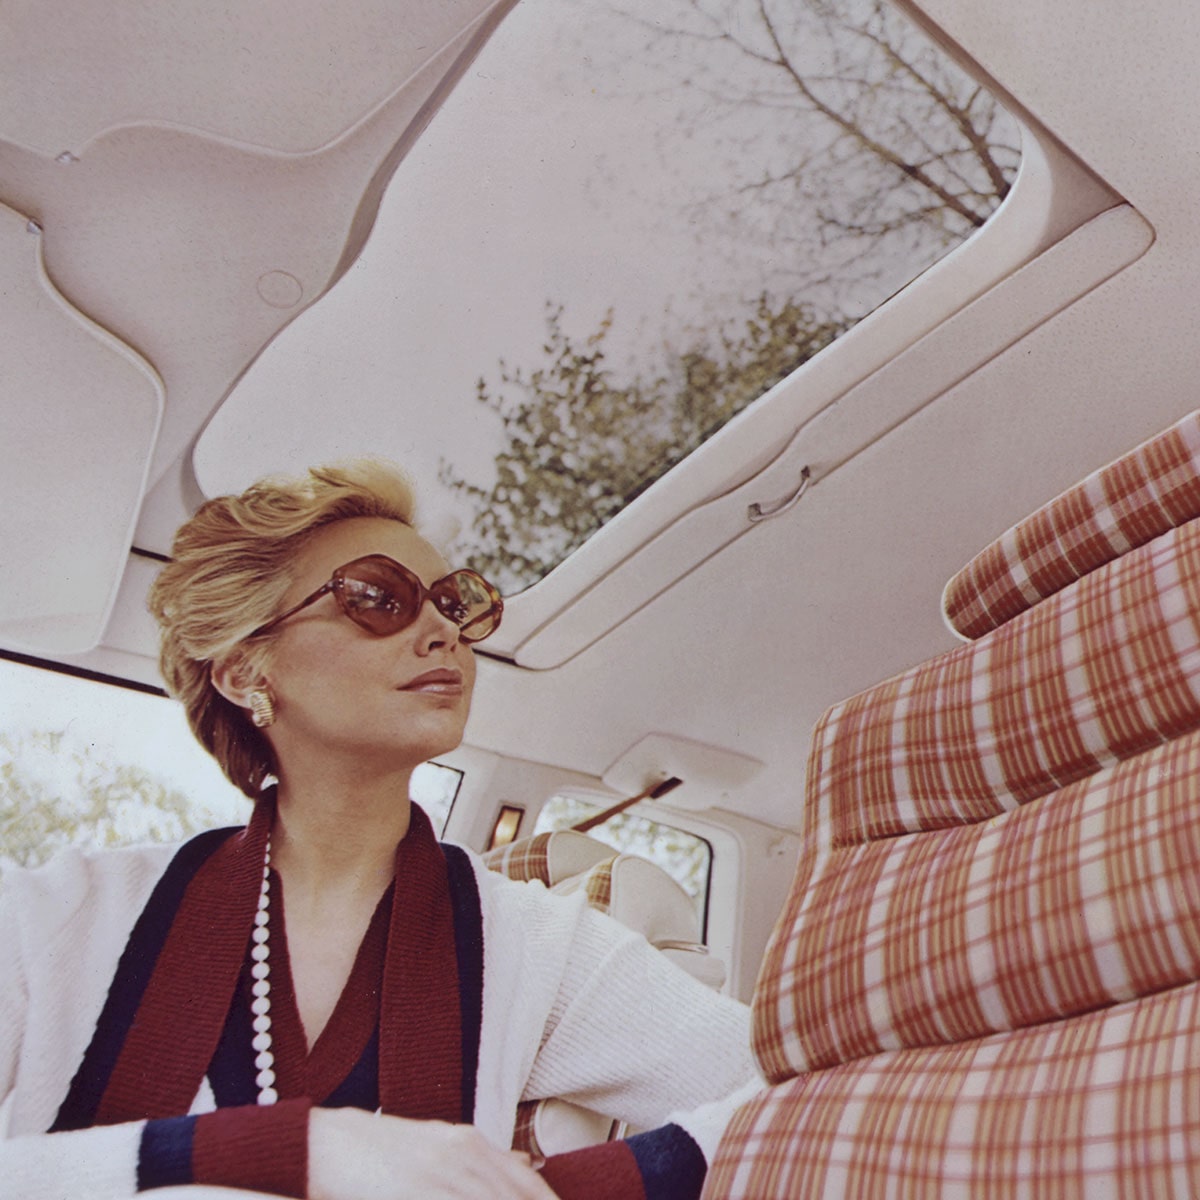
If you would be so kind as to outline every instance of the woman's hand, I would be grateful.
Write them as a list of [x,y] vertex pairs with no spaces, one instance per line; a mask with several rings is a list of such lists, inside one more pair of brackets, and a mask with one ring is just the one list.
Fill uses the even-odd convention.
[[381,1116],[350,1108],[312,1109],[309,1119],[309,1200],[554,1200],[555,1194],[529,1164],[528,1155],[494,1148],[473,1126]]

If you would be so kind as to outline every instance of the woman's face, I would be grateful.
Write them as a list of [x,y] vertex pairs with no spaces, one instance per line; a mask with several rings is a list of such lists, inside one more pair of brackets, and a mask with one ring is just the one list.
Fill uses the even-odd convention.
[[[264,673],[275,699],[276,721],[267,731],[286,774],[293,748],[346,755],[364,768],[407,769],[457,746],[462,739],[475,679],[474,651],[459,640],[457,627],[426,600],[412,626],[381,638],[361,628],[343,614],[332,594],[327,594],[283,622],[278,628]],[[292,568],[293,580],[279,611],[298,603],[327,582],[337,567],[368,554],[384,554],[407,567],[427,586],[448,572],[447,563],[413,528],[391,519],[365,517],[341,520],[320,528],[297,555]]]

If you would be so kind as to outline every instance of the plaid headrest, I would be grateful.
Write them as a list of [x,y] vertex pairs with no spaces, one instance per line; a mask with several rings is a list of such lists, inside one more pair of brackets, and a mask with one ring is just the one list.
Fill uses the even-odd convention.
[[966,638],[978,638],[1086,574],[1172,528],[1200,516],[1200,415],[1198,411],[1087,478],[1008,530],[950,580],[943,595],[943,615],[953,631]]
[[756,1049],[768,1077],[776,1079],[883,1050],[945,1043],[1053,1019],[1200,975],[1200,867],[1200,842],[1190,834],[1200,782],[1200,733],[1200,697],[1200,522],[1196,520],[1098,569],[993,632],[831,708],[816,729],[810,761],[799,874],[767,952],[754,1003]]
[[815,728],[808,772],[806,829],[822,829],[836,846],[987,819],[1200,725],[1200,521],[1170,532],[1094,572],[976,642],[964,645],[832,707]]
[[483,858],[489,869],[520,882],[539,881],[551,888],[616,855],[616,850],[584,834],[570,830],[557,830],[534,835],[484,853]]

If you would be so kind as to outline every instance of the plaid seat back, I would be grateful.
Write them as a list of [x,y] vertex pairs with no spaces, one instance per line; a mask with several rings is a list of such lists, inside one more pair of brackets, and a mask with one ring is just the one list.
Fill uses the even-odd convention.
[[1192,1200],[1200,1194],[1200,1034],[1200,985],[1195,983],[1082,1016],[969,1042],[872,1056],[795,1078],[766,1090],[736,1113],[714,1157],[704,1191],[705,1200],[1095,1200],[1139,1196],[1151,1200]]
[[[1200,490],[1177,454],[1159,454],[1170,487],[1145,464],[1157,460],[1145,447],[1107,470],[1111,480],[1141,470],[1140,493],[1180,497],[1164,529],[1122,553],[1108,549],[1084,571],[1072,566],[1057,591],[1041,575],[1046,596],[970,643],[831,708],[815,730],[806,788],[803,850],[792,892],[769,945],[754,1002],[755,1048],[773,1087],[740,1112],[724,1141],[705,1195],[755,1197],[939,1195],[1006,1196],[1200,1195],[1200,983],[1200,519]],[[1198,430],[1192,419],[1163,438]]]
[[[1171,865],[1189,843],[1176,830],[1186,823],[1188,789],[1200,789],[1192,732],[1200,728],[1200,525],[1200,520],[1174,530],[1089,574],[979,641],[956,649],[832,708],[815,729],[807,786],[804,847],[797,880],[768,950],[755,999],[756,1048],[771,1079],[878,1051],[946,1042],[1046,1020],[1129,995],[1129,974],[1108,946],[1141,937],[1141,921],[1159,920],[1152,891],[1135,901],[1140,885],[1172,886]],[[1052,987],[1056,956],[1073,944],[1096,966]],[[1174,961],[1143,987],[1165,986],[1179,977]],[[1070,922],[1083,922],[1083,931],[1065,938]]]
[[950,627],[963,637],[974,638],[985,634],[1090,571],[1200,514],[1200,412],[1195,412],[1111,464],[1099,470],[1006,532],[949,581],[943,596],[943,613]]

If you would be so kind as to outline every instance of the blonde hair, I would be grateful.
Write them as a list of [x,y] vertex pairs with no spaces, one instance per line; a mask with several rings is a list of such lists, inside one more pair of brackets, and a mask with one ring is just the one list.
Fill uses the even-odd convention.
[[413,525],[415,505],[410,482],[395,466],[367,458],[337,466],[310,469],[306,476],[266,478],[240,494],[210,499],[175,533],[171,560],[162,568],[149,593],[149,606],[160,627],[160,668],[169,691],[183,702],[193,734],[216,759],[229,779],[252,799],[259,795],[267,776],[277,773],[270,743],[242,709],[222,696],[212,684],[212,664],[235,654],[248,671],[258,671],[270,649],[270,635],[243,646],[244,639],[278,613],[291,581],[291,561],[315,530],[334,521],[358,517],[381,517]]

